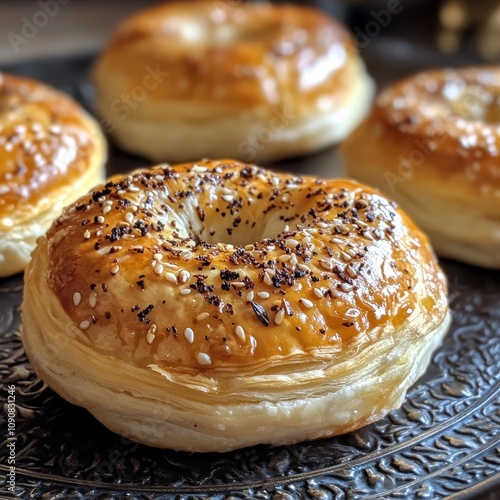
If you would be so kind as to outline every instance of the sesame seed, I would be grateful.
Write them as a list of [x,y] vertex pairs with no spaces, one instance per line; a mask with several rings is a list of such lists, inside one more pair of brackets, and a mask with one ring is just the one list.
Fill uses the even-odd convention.
[[95,308],[97,303],[97,294],[94,292],[90,294],[89,299],[89,303],[92,308]]
[[[163,265],[167,268],[175,270],[178,270],[179,268],[178,266],[172,263],[168,262],[164,262]],[[159,254],[154,254],[157,255]]]
[[188,250],[183,250],[180,255],[182,259],[186,260],[190,260],[192,256],[192,252]]
[[283,203],[287,203],[289,200],[289,196],[285,194],[285,195],[282,196],[281,200]]
[[119,271],[120,269],[118,265],[114,265],[110,270],[110,272],[112,275],[116,275]]
[[128,189],[129,192],[138,192],[141,190],[136,186],[130,186]]
[[349,262],[353,259],[352,258],[350,255],[343,251],[341,251],[340,254],[343,259],[348,262]]
[[88,230],[87,229],[84,233],[84,239],[90,239],[91,235],[90,231]]
[[299,263],[297,266],[298,269],[306,272],[309,271],[309,267],[307,265]]
[[340,272],[345,272],[347,265],[347,264],[339,262],[335,265],[335,268]]
[[306,308],[312,308],[314,304],[310,300],[303,298],[301,298],[300,301]]
[[371,233],[372,232],[366,231],[364,233],[363,231],[363,236],[364,236],[368,239],[373,241],[374,239]]
[[97,220],[100,224],[104,224],[105,220],[106,219],[102,216],[98,216],[97,219]]
[[250,245],[247,245],[243,248],[247,251],[253,251],[255,248],[253,244],[248,244]]
[[287,239],[286,242],[286,247],[291,248],[295,248],[300,243],[297,240],[293,239]]
[[11,189],[7,186],[4,185],[0,186],[0,195],[2,195],[8,193],[10,190]]
[[284,319],[285,313],[286,312],[282,309],[280,309],[276,314],[274,318],[274,321],[276,325],[281,325]]
[[242,326],[238,325],[237,325],[235,329],[235,334],[243,343],[246,339],[245,332]]
[[190,171],[193,172],[197,172],[202,173],[207,172],[208,169],[205,167],[197,165],[194,165],[191,169]]
[[[163,274],[164,270],[164,268],[162,264],[157,264],[156,266],[155,264],[154,271],[156,275],[161,276]],[[169,274],[168,272],[167,274]]]
[[346,273],[352,278],[353,278],[357,277],[357,273],[349,264],[346,268]]
[[319,262],[321,267],[326,270],[331,271],[333,270],[333,264],[331,261],[324,259],[320,259]]
[[324,296],[324,292],[320,289],[318,288],[314,288],[314,293],[318,298],[322,298]]
[[303,243],[306,243],[307,244],[311,242],[312,240],[313,239],[309,236],[305,236],[307,237],[303,238]]
[[189,343],[192,344],[193,344],[194,340],[194,331],[190,328],[189,327],[184,330],[184,336]]
[[128,212],[125,215],[125,220],[130,224],[132,223],[134,219],[134,215],[132,213]]
[[204,320],[209,317],[209,313],[207,312],[202,312],[196,316],[196,321],[199,322],[203,321]]
[[346,283],[342,283],[340,286],[340,287],[344,292],[348,292],[352,291],[353,287],[353,285]]
[[273,176],[270,181],[272,185],[276,187],[277,186],[280,184],[280,181],[278,177],[277,176]]
[[196,358],[199,364],[202,365],[211,365],[212,363],[211,357],[208,354],[204,353],[197,353],[196,356]]
[[231,203],[234,199],[235,198],[231,195],[229,195],[225,194],[227,195],[222,195],[221,198],[225,201],[229,203]]
[[90,328],[90,321],[86,320],[83,321],[79,324],[81,330],[86,330]]
[[270,297],[270,294],[267,292],[259,292],[258,291],[257,296],[263,299],[266,299]]
[[[155,260],[161,261],[163,258],[163,254],[159,253],[155,253],[153,256]],[[169,264],[165,264],[169,267],[171,266]]]
[[181,289],[180,292],[181,295],[188,295],[193,291],[189,288],[183,288],[185,289]]
[[291,259],[291,255],[286,255],[286,254],[281,256],[277,259],[281,262],[286,262],[290,260]]
[[263,281],[266,284],[270,286],[274,285],[273,284],[271,277],[266,273],[264,276]]
[[103,214],[105,215],[111,211],[112,209],[112,207],[108,205],[103,208]]
[[78,306],[81,302],[82,297],[81,294],[82,293],[76,292],[73,295],[73,300],[74,306]]
[[146,337],[146,342],[150,345],[152,344],[155,339],[155,335],[157,330],[157,326],[156,324],[152,324],[148,330]]
[[238,289],[238,288],[242,288],[246,286],[247,285],[243,282],[231,282],[232,286]]
[[178,283],[178,279],[176,275],[174,273],[170,272],[166,272],[165,274],[165,278],[170,282],[174,284],[176,284]]
[[246,296],[246,299],[249,301],[253,301],[254,297],[254,291],[249,291]]
[[185,270],[181,270],[179,274],[179,280],[181,283],[185,283],[190,279],[191,275],[189,271]]

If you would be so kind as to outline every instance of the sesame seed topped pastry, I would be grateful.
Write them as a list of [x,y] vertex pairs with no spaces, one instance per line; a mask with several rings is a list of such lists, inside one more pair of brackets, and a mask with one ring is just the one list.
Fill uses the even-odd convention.
[[158,161],[178,161],[195,160],[201,157],[237,157],[246,161],[266,161],[315,151],[341,140],[353,129],[370,107],[374,88],[348,30],[325,13],[312,7],[241,2],[236,5],[208,0],[168,2],[140,12],[122,23],[96,63],[93,74],[97,92],[97,108],[117,142],[124,150]]
[[351,181],[282,175],[232,161],[205,161],[171,167],[164,165],[114,178],[68,207],[39,242],[26,273],[23,342],[32,366],[52,389],[73,403],[85,407],[110,429],[148,445],[193,451],[224,451],[260,443],[279,445],[345,433],[374,421],[402,403],[407,388],[422,374],[450,324],[445,280],[425,237],[400,209],[372,189]]
[[395,199],[428,234],[437,253],[473,264],[491,268],[500,268],[500,168],[499,164],[500,144],[500,67],[472,67],[463,69],[426,71],[401,81],[381,93],[370,114],[340,147],[347,174],[361,181],[378,187]]
[[38,237],[45,233],[52,222],[60,213],[63,207],[104,179],[105,143],[96,123],[69,97],[41,83],[21,77],[0,73],[0,278],[22,271],[26,265]]

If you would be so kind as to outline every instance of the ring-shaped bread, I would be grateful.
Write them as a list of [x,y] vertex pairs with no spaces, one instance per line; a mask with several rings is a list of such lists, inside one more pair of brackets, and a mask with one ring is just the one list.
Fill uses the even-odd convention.
[[429,236],[438,254],[489,268],[500,268],[500,69],[496,67],[472,67],[456,70],[432,70],[404,79],[381,93],[369,115],[340,147],[347,175],[377,187],[397,201]]
[[158,161],[184,161],[207,157],[237,157],[245,161],[266,161],[315,151],[343,139],[356,125],[370,108],[374,87],[347,29],[320,10],[306,6],[240,2],[234,3],[196,0],[168,2],[140,12],[122,23],[97,61],[93,72],[97,93],[96,106],[117,143],[125,150]]
[[0,278],[22,271],[25,267],[38,237],[44,234],[52,222],[60,213],[63,207],[104,180],[105,141],[96,122],[66,95],[39,82],[16,76],[0,73]]
[[432,353],[440,343],[449,324],[445,279],[425,237],[400,209],[372,189],[348,180],[324,180],[275,173],[230,161],[204,161],[172,167],[165,165],[114,178],[68,208],[39,242],[26,274],[23,342],[33,368],[59,395],[88,409],[111,430],[149,445],[194,451],[224,451],[259,443],[285,444],[348,432],[374,421],[402,403],[407,388],[425,371]]

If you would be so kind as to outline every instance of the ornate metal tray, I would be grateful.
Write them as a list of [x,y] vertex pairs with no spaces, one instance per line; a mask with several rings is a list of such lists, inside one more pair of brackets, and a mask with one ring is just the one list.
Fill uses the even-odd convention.
[[[7,406],[9,387],[15,386],[15,439],[16,495],[21,498],[66,499],[138,499],[203,498],[226,499],[248,498],[282,500],[301,498],[328,499],[464,498],[500,499],[500,272],[487,271],[449,261],[442,261],[450,283],[450,300],[454,315],[453,325],[427,372],[410,390],[404,406],[378,422],[356,432],[336,438],[284,447],[255,447],[224,454],[192,454],[154,449],[139,445],[109,432],[86,412],[63,401],[40,381],[27,362],[19,337],[22,276],[0,281],[0,381],[2,409],[0,415],[0,496],[9,494],[7,479],[10,437],[8,433]],[[72,94],[84,104],[89,104],[91,88],[85,79],[91,57],[53,60],[4,68],[52,83]],[[331,176],[339,174],[332,151],[274,166],[288,170]],[[112,148],[108,171],[128,170],[147,162]]]

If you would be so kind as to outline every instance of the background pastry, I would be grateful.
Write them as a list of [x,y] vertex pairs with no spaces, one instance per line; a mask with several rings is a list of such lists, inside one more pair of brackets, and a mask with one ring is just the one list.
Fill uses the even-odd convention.
[[65,205],[104,179],[105,142],[96,122],[66,95],[41,83],[21,77],[0,73],[0,278],[22,271],[29,259],[37,238],[43,234]]
[[500,172],[498,161],[500,141],[499,123],[500,69],[496,67],[473,67],[457,70],[430,70],[400,81],[380,94],[370,114],[340,147],[347,175],[380,188],[402,205],[431,238],[434,247],[439,254],[485,267],[500,268]]
[[406,390],[422,373],[449,326],[445,279],[424,236],[403,213],[375,191],[351,181],[323,181],[311,178],[274,174],[253,166],[225,160],[172,167],[161,166],[112,180],[68,207],[38,244],[26,275],[23,342],[32,366],[53,389],[73,403],[84,406],[112,430],[149,445],[194,451],[223,451],[260,443],[283,444],[348,432],[373,421],[401,404]]
[[242,2],[233,9],[223,9],[218,2],[206,1],[168,2],[141,12],[122,23],[95,65],[93,75],[97,91],[97,110],[106,120],[115,140],[125,150],[158,161],[178,161],[229,156],[249,161],[266,161],[315,151],[344,138],[368,110],[372,99],[373,86],[347,29],[321,11],[307,7]]

